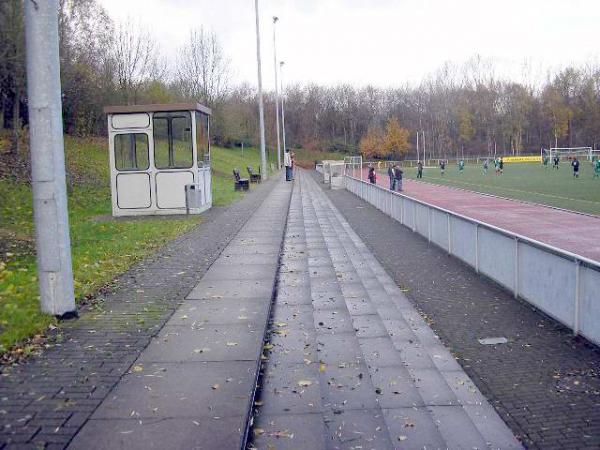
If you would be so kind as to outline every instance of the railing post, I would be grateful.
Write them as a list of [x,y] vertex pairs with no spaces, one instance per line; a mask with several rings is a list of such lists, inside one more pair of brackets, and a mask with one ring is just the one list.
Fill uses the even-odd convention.
[[404,224],[404,197],[402,196],[399,198],[401,199],[400,206],[400,223],[403,224]]
[[575,336],[579,334],[580,328],[580,285],[581,273],[580,275],[581,268],[581,264],[579,260],[575,260],[575,295],[573,331],[573,333]]
[[432,210],[430,207],[426,207],[428,208],[428,242],[431,243],[431,236],[432,222],[431,224],[432,218]]
[[417,203],[413,201],[412,207],[413,209],[413,232],[416,232],[417,228]]
[[518,299],[519,293],[519,240],[516,236],[514,239],[515,243],[514,259],[514,297]]
[[475,269],[476,273],[479,273],[479,224],[475,224],[476,228],[475,243]]
[[448,253],[451,254],[452,254],[451,236],[452,236],[451,221],[451,216],[448,212],[447,215],[447,226],[448,238],[447,236],[448,242]]

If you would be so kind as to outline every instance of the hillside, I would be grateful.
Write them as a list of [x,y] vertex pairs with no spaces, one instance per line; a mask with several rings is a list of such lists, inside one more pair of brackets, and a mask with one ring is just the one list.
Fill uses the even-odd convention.
[[[186,232],[202,221],[202,216],[167,218],[146,218],[142,220],[115,220],[110,216],[111,208],[107,143],[105,138],[75,138],[66,136],[65,140],[68,178],[70,219],[76,297],[79,302],[92,297],[100,289],[110,285],[113,279],[166,242]],[[48,327],[56,325],[54,318],[40,313],[36,266],[31,188],[29,182],[29,156],[26,141],[18,158],[9,158],[7,134],[1,134],[0,139],[0,167],[6,168],[0,173],[0,196],[3,200],[0,205],[0,353],[37,334],[43,334]],[[259,166],[259,155],[257,149],[245,149],[243,159],[239,150],[214,148],[212,153],[214,170],[213,183],[214,207],[225,206],[239,199],[242,194],[234,192],[231,172],[234,167],[244,171],[247,165]],[[18,352],[31,351],[27,345]]]

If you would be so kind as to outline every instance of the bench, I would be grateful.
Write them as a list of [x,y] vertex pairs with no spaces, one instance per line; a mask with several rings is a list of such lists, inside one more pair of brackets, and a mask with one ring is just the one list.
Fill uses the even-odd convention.
[[239,170],[234,168],[233,172],[234,180],[234,188],[236,191],[245,190],[245,191],[249,190],[249,180],[247,179],[242,179],[240,176]]
[[247,166],[247,170],[250,176],[250,182],[256,183],[260,183],[262,179],[262,177],[260,173],[260,169],[259,168],[259,173],[255,173],[253,167],[251,166]]

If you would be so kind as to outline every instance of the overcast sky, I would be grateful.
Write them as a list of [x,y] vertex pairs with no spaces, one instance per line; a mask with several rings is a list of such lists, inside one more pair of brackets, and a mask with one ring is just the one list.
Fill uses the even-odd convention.
[[[549,69],[600,60],[600,0],[260,0],[261,40],[264,86],[270,90],[273,85],[273,65],[272,16],[277,15],[281,19],[277,26],[278,59],[285,60],[285,82],[313,82],[330,85],[345,82],[360,86],[371,84],[385,87],[416,84],[448,60],[459,65],[475,55],[494,60],[499,75],[505,74],[519,80],[525,60],[529,65],[528,77],[543,78]],[[191,28],[203,26],[216,33],[231,61],[235,81],[247,81],[257,84],[254,0],[99,0],[114,20],[119,21],[129,18],[150,28],[163,53],[173,57],[188,35]]]

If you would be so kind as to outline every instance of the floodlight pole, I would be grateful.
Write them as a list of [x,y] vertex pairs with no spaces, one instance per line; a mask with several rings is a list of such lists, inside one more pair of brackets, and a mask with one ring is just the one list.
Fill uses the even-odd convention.
[[41,299],[41,310],[46,313],[64,317],[76,315],[74,292],[66,185],[61,96],[58,25],[58,0],[25,1],[25,24],[28,100],[33,201],[39,286]]
[[286,144],[285,117],[284,101],[285,97],[284,91],[283,74],[283,67],[285,63],[286,62],[282,61],[281,60],[280,65],[281,91],[281,105],[282,127],[282,136],[284,152],[287,149]]
[[255,0],[256,28],[257,53],[258,81],[259,109],[260,140],[261,164],[261,171],[262,179],[266,180],[268,176],[265,139],[264,106],[263,104],[262,83],[261,63],[260,46],[260,35],[259,12],[258,0]]
[[276,39],[276,24],[279,19],[275,15],[273,18],[273,35],[274,57],[275,95],[276,117],[276,128],[277,150],[277,157],[278,169],[281,169],[281,151],[280,132],[279,109],[279,95],[277,62]]

